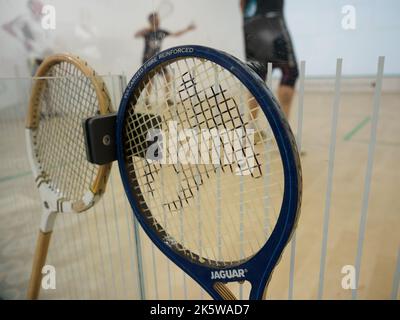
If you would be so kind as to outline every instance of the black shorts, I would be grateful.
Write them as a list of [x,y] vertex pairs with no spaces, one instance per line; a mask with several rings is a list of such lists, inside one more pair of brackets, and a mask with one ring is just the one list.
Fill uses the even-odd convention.
[[[281,85],[285,85],[294,87],[299,73],[296,59],[291,39],[289,33],[282,15],[277,15],[272,17],[258,16],[244,21],[245,46],[246,52],[246,59],[249,61],[256,61],[265,66],[269,63],[272,63],[272,67],[280,69],[282,73]],[[260,76],[265,80],[267,75],[266,70]]]

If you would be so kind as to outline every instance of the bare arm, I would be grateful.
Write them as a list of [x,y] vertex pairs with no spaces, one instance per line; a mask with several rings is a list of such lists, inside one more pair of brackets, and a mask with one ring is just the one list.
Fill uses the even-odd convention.
[[244,12],[245,7],[247,2],[247,0],[240,0],[240,7],[242,12]]
[[7,23],[3,24],[2,27],[5,31],[18,40],[23,43],[23,44],[27,50],[31,51],[33,48],[33,44],[31,39],[27,39],[24,35],[21,29],[21,23],[20,17],[16,17],[16,18]]
[[18,36],[14,29],[14,26],[18,19],[19,18],[16,18],[11,21],[2,25],[2,28],[7,32],[14,37],[16,37]]
[[178,37],[186,33],[195,29],[196,29],[196,26],[194,24],[190,24],[188,27],[179,31],[171,33],[170,35],[174,37]]
[[148,30],[149,29],[145,28],[143,29],[142,29],[136,32],[134,35],[135,38],[143,37],[148,31]]

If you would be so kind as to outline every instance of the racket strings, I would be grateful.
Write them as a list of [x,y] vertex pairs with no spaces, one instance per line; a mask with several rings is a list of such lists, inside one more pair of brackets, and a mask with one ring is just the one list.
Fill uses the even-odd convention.
[[[182,186],[177,199],[173,201],[164,204],[169,207],[171,211],[174,207],[177,211],[189,197],[193,197],[193,193],[192,189],[198,184],[196,180],[192,179],[193,173],[187,176],[185,169],[177,166],[173,166],[174,172],[178,174],[181,172],[185,172],[183,180],[186,185],[180,184]],[[145,179],[145,190],[150,193],[154,196],[154,188],[152,185],[155,180],[155,174],[158,173],[161,168],[161,166],[156,163],[151,164],[146,162],[139,168],[144,171],[143,175]],[[142,127],[134,129],[135,134],[130,134],[127,142],[130,145],[131,149],[135,149],[134,156],[142,155],[145,153],[144,148],[147,146],[144,142],[137,144],[137,136],[145,136],[145,131]],[[137,123],[137,119],[135,117],[132,113],[128,116],[131,120],[130,129],[133,129],[134,125],[134,122]],[[140,121],[145,121],[142,117]]]
[[[233,77],[228,77],[227,81],[230,81],[234,79]],[[254,99],[252,96],[249,100],[253,99],[254,101]],[[256,212],[253,208],[252,211],[252,212]],[[249,203],[254,203],[252,201]],[[242,193],[242,190],[239,192]],[[240,89],[239,90],[240,92]],[[243,93],[243,90],[242,91]],[[280,158],[279,159],[280,161]]]
[[[201,126],[204,122],[209,130],[223,126],[226,135],[220,133],[220,141],[223,145],[224,157],[220,157],[219,167],[224,171],[224,163],[228,162],[232,162],[232,155],[235,158],[233,162],[239,163],[239,159],[244,158],[248,165],[245,149],[247,149],[241,144],[239,149],[234,147],[234,142],[240,142],[246,139],[250,146],[252,142],[249,139],[246,133],[245,124],[239,112],[238,106],[233,98],[226,98],[221,86],[219,92],[214,91],[213,87],[211,87],[212,95],[200,98],[198,93],[195,94],[199,102],[192,105],[194,110],[194,119],[196,119],[195,123],[191,123],[190,119],[187,119],[192,126]],[[233,127],[233,133],[236,135],[232,138],[226,134],[231,129],[228,127]],[[250,167],[250,173],[253,177],[253,169],[257,168],[260,169],[259,163],[254,167]],[[229,117],[227,121],[223,121],[221,118],[227,113]],[[235,150],[240,150],[241,156],[239,156]],[[233,172],[233,166],[229,165],[231,172]],[[206,115],[208,109],[210,110],[209,115]],[[244,130],[239,130],[241,134],[237,133],[239,128]],[[185,87],[185,91],[187,92],[189,88]],[[200,110],[195,110],[198,105]],[[257,157],[251,157],[255,159],[257,163]],[[195,82],[191,86],[195,87]],[[228,137],[228,141],[223,138]],[[221,95],[222,100],[218,99]],[[242,170],[241,166],[237,167]],[[184,103],[184,99],[180,100]],[[223,108],[219,107],[223,104]],[[261,176],[261,172],[259,172],[259,176]],[[212,151],[210,148],[208,151]],[[208,159],[202,159],[203,161]],[[209,156],[210,152],[207,153]],[[203,106],[204,103],[206,107]],[[243,174],[244,172],[239,173]]]
[[169,1],[163,0],[159,5],[157,8],[156,12],[157,12],[160,18],[164,19],[170,15],[172,14],[174,8],[172,3]]
[[[185,90],[180,90],[179,93],[180,94],[184,91],[188,92],[188,83],[193,82],[193,77],[190,77],[189,80],[186,80],[182,81],[185,88]],[[214,90],[211,97],[205,97],[207,98],[202,100],[204,101],[209,101],[216,97],[220,92],[224,93],[224,90],[220,90],[221,91],[216,94],[215,94]],[[198,93],[194,94],[187,93],[189,94],[187,95],[191,98],[195,96],[199,97]],[[231,99],[226,99],[223,101],[226,105],[226,102],[230,100],[233,101],[235,100]],[[187,72],[183,75],[183,79],[185,76],[185,75],[190,74]],[[187,99],[182,99],[181,97],[181,101],[185,101]],[[227,112],[230,112],[229,108],[227,108]],[[193,83],[190,87],[194,87]],[[214,105],[218,106],[218,102]],[[222,114],[223,114],[223,112],[219,112]],[[215,127],[215,123],[214,121],[214,125]],[[210,88],[213,89],[213,87]],[[210,126],[207,127],[210,128]],[[240,117],[235,117],[238,118]]]
[[[157,215],[150,215],[149,218],[151,222],[155,229],[161,229],[157,221],[154,217],[162,214],[163,221],[167,221],[171,218],[170,216],[166,217],[166,212],[164,205],[163,209],[157,210],[159,211]],[[164,237],[164,241],[170,245],[178,246],[179,244],[172,235],[166,234]],[[171,226],[172,233],[170,234],[175,234],[181,236],[182,230],[180,226],[172,225]],[[166,190],[161,186],[162,193],[161,197],[163,201],[159,203],[166,203],[165,196],[165,192],[162,191]],[[167,176],[173,176],[176,171],[176,168],[171,166],[167,169],[172,170],[172,174],[167,174]],[[152,192],[153,201],[157,201],[161,196],[156,196]],[[133,170],[140,175],[141,170],[137,168]],[[177,212],[174,212],[170,210],[168,211],[172,215],[176,216]],[[179,247],[179,251],[187,251],[184,247]],[[141,203],[144,206],[146,206],[146,200],[142,200]],[[213,257],[215,255],[215,251],[211,248]],[[135,188],[138,193],[141,191],[140,188]],[[165,175],[164,167],[161,172]],[[167,183],[175,186],[176,182],[174,183]],[[207,238],[208,242],[211,242],[210,238]],[[163,184],[164,180],[160,183]],[[150,210],[144,210],[148,212]],[[204,250],[208,250],[205,247]],[[178,185],[182,184],[177,183]],[[183,222],[181,221],[180,225]],[[163,224],[166,225],[166,222]],[[143,169],[143,167],[140,168]],[[189,252],[190,255],[190,251]]]
[[88,189],[89,190],[97,172],[97,166],[87,162],[83,134],[81,126],[82,120],[97,113],[98,109],[98,103],[96,93],[90,79],[72,64],[65,62],[61,62],[50,69],[44,86],[40,94],[39,115],[40,119],[38,127],[34,135],[36,147],[37,158],[42,170],[47,177],[51,189],[69,200],[80,200]]
[[[268,187],[271,191],[269,195],[264,195],[262,199],[271,201],[275,198],[280,198],[281,194],[278,183],[269,183]],[[262,193],[264,187],[258,185],[254,190],[248,191],[247,190],[241,191],[234,189],[229,190],[233,197],[239,197],[241,194],[249,197],[245,199],[250,199],[251,193],[253,192]],[[154,199],[154,201],[158,202],[165,203],[165,195],[157,195],[152,189],[151,195]],[[253,201],[249,200],[243,200],[243,205],[253,209],[249,211],[254,211],[253,205]],[[178,211],[177,207],[173,208],[169,207],[168,206],[169,212],[173,213],[173,211]],[[272,209],[275,208],[268,204],[267,209]],[[274,219],[278,218],[276,212],[274,212]],[[275,187],[275,191],[272,190],[273,187]],[[254,222],[260,223],[260,220]],[[144,200],[142,204],[146,204]],[[149,192],[147,192],[147,195],[150,195]],[[146,195],[145,191],[143,194]],[[194,196],[196,195],[192,194]],[[271,217],[268,218],[271,219]]]
[[[196,90],[196,86],[193,78],[187,71],[182,77],[182,81],[181,88],[179,92],[180,101],[184,104],[189,98],[190,100],[194,97],[196,97],[198,102],[194,104],[193,103],[180,114],[186,115],[186,119],[179,118],[179,122],[182,123],[188,122],[191,127],[198,126],[202,124],[198,119],[195,123],[191,122],[188,116],[188,111],[193,105],[195,112],[194,116],[190,119],[198,118],[198,113],[195,108],[200,105],[201,106],[203,102],[212,100],[216,99],[217,95],[224,91],[222,90],[218,93],[212,92],[212,96],[207,97],[199,99],[199,94]],[[217,107],[220,114],[224,114],[224,112],[231,113],[228,107],[226,112],[219,108],[219,103],[221,104],[225,103],[229,100],[227,99],[219,102],[217,101],[213,106],[208,103],[208,108],[212,110]],[[217,165],[210,169],[204,171],[208,177],[210,172],[215,172],[220,166],[224,171],[224,166],[221,160]],[[222,121],[218,125],[214,120],[212,125],[207,125],[207,128],[210,129],[218,127],[221,123],[227,131],[227,126]],[[225,142],[221,139],[220,143],[223,143],[223,147],[226,145],[231,147],[231,141]],[[225,153],[224,158],[229,158],[233,155]],[[207,155],[212,153],[209,151],[216,151],[216,148],[214,146],[214,150],[208,149]],[[187,94],[188,98],[182,98],[182,92]],[[189,187],[190,196],[192,199],[193,191]],[[189,92],[190,88],[194,88],[195,94]],[[205,108],[201,107],[202,113],[205,114]],[[214,118],[210,117],[204,122],[209,123],[208,119],[209,120]],[[200,173],[200,169],[196,166],[197,172]],[[232,173],[233,172],[232,165],[229,165]],[[184,78],[189,74],[189,80]],[[189,169],[193,168],[189,165]],[[191,172],[192,176],[193,178],[193,172]],[[197,187],[198,183],[194,186]],[[235,117],[239,119],[239,116]],[[228,148],[222,148],[225,150]],[[226,152],[230,153],[229,150]],[[231,101],[234,99],[229,99]]]
[[[276,222],[282,199],[283,171],[278,150],[274,141],[274,137],[262,110],[258,110],[263,124],[256,124],[270,133],[261,144],[246,143],[251,141],[249,122],[255,120],[251,117],[249,105],[254,99],[243,85],[229,72],[210,62],[195,58],[189,58],[176,61],[159,69],[155,79],[146,79],[140,90],[136,92],[127,111],[125,130],[125,141],[127,168],[131,175],[134,192],[140,192],[142,197],[140,201],[152,226],[158,231],[166,243],[196,260],[199,253],[209,264],[232,265],[255,254],[265,243]],[[150,162],[139,156],[134,138],[138,134],[145,134],[148,130],[144,114],[158,122],[158,127],[169,133],[168,121],[176,121],[178,130],[197,128],[199,133],[198,137],[214,128],[222,132],[233,131],[233,135],[224,140],[221,136],[218,163],[166,163]],[[166,94],[160,103],[150,103],[143,98],[149,81],[160,81],[159,86]],[[167,154],[176,152],[177,147],[189,146],[189,153],[198,154],[199,150],[192,150],[191,145],[184,141],[172,142],[168,140]],[[208,153],[216,149],[216,145],[210,144],[207,149]],[[233,163],[223,163],[224,158],[233,157]],[[241,158],[246,159],[242,167],[235,163]],[[240,141],[235,153],[234,140]],[[141,148],[146,149],[146,144],[141,140]],[[174,103],[168,103],[166,99],[172,99]],[[248,150],[244,150],[247,144],[250,145]],[[240,187],[239,178],[243,181]]]
[[[191,184],[190,180],[193,182],[195,187],[198,183],[194,180],[192,178],[191,180],[188,175],[184,180],[189,186],[188,188],[182,188],[183,198],[193,197],[192,196],[192,190],[193,186],[194,185],[190,186]],[[164,115],[164,123],[166,123],[170,120],[171,120],[175,117],[172,113],[171,111],[168,116]],[[175,209],[178,209],[177,203],[178,202],[182,202],[182,200],[178,198],[177,202],[169,203],[165,204],[170,207],[171,210],[173,206],[177,208]],[[142,132],[139,127],[136,131],[136,135],[131,135],[131,138],[129,142],[132,142],[132,139],[137,135],[143,135],[143,130]],[[138,152],[143,152],[142,150],[145,146],[145,142],[136,145],[140,151]],[[147,179],[149,189],[151,190],[151,182],[155,179]],[[173,165],[176,172],[177,173],[182,169],[178,166]],[[154,170],[160,170],[159,166],[154,166]],[[147,177],[151,177],[152,175],[150,174],[145,176]],[[176,116],[180,117],[180,114]],[[142,119],[142,121],[144,116],[143,114]],[[193,178],[193,173],[191,175]],[[174,147],[175,147],[176,150],[176,144]],[[151,108],[147,108],[145,109],[149,109]],[[155,118],[154,116],[153,119]]]
[[[220,80],[220,73],[218,69],[219,67],[213,64],[214,74],[218,74],[218,78],[215,79],[215,84],[209,87],[213,95],[206,97],[206,102],[211,111],[215,110],[214,107],[218,108],[218,113],[211,112],[211,118],[215,127],[223,126],[227,130],[233,130],[236,135],[235,143],[245,140],[245,144],[250,146],[252,154],[257,155],[253,147],[253,141],[249,139],[246,130],[247,123],[243,120],[243,112],[240,111],[235,99],[231,97],[226,97],[226,90],[222,89],[221,85],[217,85],[220,81],[229,83],[230,76],[224,77]],[[242,154],[245,155],[244,159],[249,159],[246,156],[245,151],[247,148],[240,144],[240,148],[233,147],[232,150],[236,150],[239,149]],[[202,73],[207,73],[212,68],[205,68],[203,63],[202,65],[204,69]],[[251,159],[256,160],[256,164],[260,172],[260,165],[257,161],[257,157],[251,157]],[[256,167],[248,167],[252,176],[253,176],[253,171]],[[202,87],[205,87],[202,77],[199,77]],[[222,97],[222,100],[218,100],[217,98],[220,93]],[[219,105],[224,105],[225,110],[221,109]],[[235,161],[239,164],[239,159],[235,157]],[[242,132],[243,136],[238,135],[238,131]],[[220,118],[219,122],[215,121],[215,118]],[[240,165],[237,167],[241,170],[243,168]],[[223,117],[225,113],[229,117]],[[227,149],[229,154],[229,149],[224,148],[224,152]],[[231,107],[228,103],[228,102],[232,103]],[[228,142],[232,145],[232,140]],[[242,170],[239,174],[244,174]],[[185,60],[187,68],[189,67]],[[202,111],[203,115],[205,113],[203,109]],[[233,154],[238,155],[234,151]],[[215,102],[210,104],[210,101]],[[234,87],[232,86],[228,84],[228,86]],[[200,125],[198,122],[196,125]],[[206,126],[210,129],[210,126]],[[258,173],[261,175],[261,172]],[[230,156],[232,156],[231,152]]]
[[[205,121],[208,129],[216,128],[221,125],[222,125],[228,130],[227,126],[228,122],[233,121],[232,126],[234,130],[245,125],[241,120],[238,124],[233,123],[237,119],[242,120],[242,118],[238,113],[237,106],[234,99],[224,97],[224,90],[220,90],[216,93],[211,86],[211,95],[200,98],[199,90],[196,90],[196,84],[193,80],[193,76],[189,76],[189,80],[184,78],[190,73],[186,72],[182,77],[183,81],[181,87],[183,87],[179,92],[180,99],[184,104],[189,99],[197,98],[197,102],[192,102],[187,106],[187,110],[183,109],[183,112],[176,114],[180,119],[180,123],[189,122],[191,126],[200,126]],[[220,121],[217,124],[214,116],[219,114],[224,115],[224,113],[229,113],[229,117],[226,122]],[[224,158],[227,159],[231,158],[234,153],[230,152],[228,148],[223,148],[225,153]],[[188,118],[188,110],[196,109],[200,105],[200,110],[194,112],[194,115],[190,118]],[[218,106],[221,104],[225,104],[227,108],[223,110]],[[206,110],[202,105],[204,102],[208,103]],[[223,99],[219,101],[218,96],[222,93]],[[181,119],[180,114],[186,115],[186,119]],[[190,88],[194,88],[194,93],[189,92]],[[233,102],[233,106],[228,107],[229,102]],[[236,114],[234,117],[231,113],[236,110]],[[242,137],[236,136],[240,139],[235,140],[240,142]],[[182,93],[186,93],[186,97],[182,97]],[[232,141],[228,141],[227,145],[231,145]],[[216,101],[210,105],[210,101]],[[211,110],[207,116],[207,110]],[[224,165],[220,161],[219,166]],[[201,90],[201,92],[205,92],[205,90]],[[217,112],[213,111],[217,108]],[[199,118],[203,115],[203,119]],[[244,150],[244,148],[240,148],[240,150]],[[194,118],[196,121],[192,121]],[[223,142],[221,138],[221,144]],[[206,153],[210,155],[210,152]]]

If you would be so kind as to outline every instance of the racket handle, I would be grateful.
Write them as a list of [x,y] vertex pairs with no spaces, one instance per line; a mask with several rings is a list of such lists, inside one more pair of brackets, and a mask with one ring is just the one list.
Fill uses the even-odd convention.
[[224,300],[237,300],[233,293],[230,291],[226,285],[220,282],[216,282],[213,286],[214,288],[222,298]]
[[52,232],[44,232],[40,231],[38,237],[34,257],[31,275],[28,289],[27,298],[31,300],[35,300],[38,298],[41,285],[42,277],[42,269],[45,264],[47,256],[48,249],[51,237]]

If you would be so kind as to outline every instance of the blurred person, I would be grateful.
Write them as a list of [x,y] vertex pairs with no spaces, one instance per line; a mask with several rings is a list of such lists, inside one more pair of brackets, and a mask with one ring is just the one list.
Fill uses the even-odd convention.
[[[291,39],[284,17],[284,0],[240,0],[240,5],[243,15],[244,20],[243,24],[245,40],[246,59],[251,63],[259,65],[257,72],[265,82],[267,74],[267,63],[272,63],[273,69],[280,69],[282,73],[281,79],[277,94],[280,105],[287,118],[289,118],[291,106],[295,90],[295,86],[299,73],[296,58]],[[257,109],[252,112],[252,118],[257,118]]]
[[[143,54],[142,63],[144,63],[148,60],[155,55],[160,52],[162,44],[163,39],[168,36],[178,37],[196,28],[194,24],[191,24],[186,28],[176,32],[171,32],[160,28],[160,20],[159,16],[155,11],[148,16],[148,20],[149,24],[147,27],[140,30],[135,33],[135,38],[144,38],[145,42],[144,52]],[[163,69],[163,75],[165,76],[165,80],[167,84],[167,91],[171,80],[170,74],[167,69]],[[151,82],[147,91],[148,96],[150,96],[153,86]],[[172,104],[172,100],[168,97],[167,102],[168,104]],[[148,97],[146,97],[145,100],[146,106],[148,103]]]
[[23,44],[27,54],[28,62],[28,66],[32,75],[34,75],[39,65],[41,64],[45,57],[53,52],[49,44],[50,40],[46,31],[43,29],[41,24],[43,3],[39,0],[29,0],[27,3],[28,12],[18,16],[9,22],[4,24],[2,28],[12,36]]
[[143,63],[159,52],[160,52],[163,39],[168,36],[178,37],[190,31],[195,29],[195,25],[191,24],[186,28],[182,30],[175,32],[171,32],[160,28],[160,20],[159,16],[155,11],[148,16],[148,20],[149,24],[147,27],[140,30],[135,33],[135,38],[143,37],[145,41],[145,45],[143,57],[142,62]]

